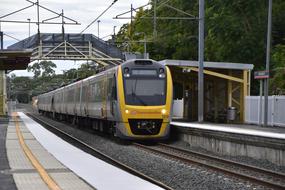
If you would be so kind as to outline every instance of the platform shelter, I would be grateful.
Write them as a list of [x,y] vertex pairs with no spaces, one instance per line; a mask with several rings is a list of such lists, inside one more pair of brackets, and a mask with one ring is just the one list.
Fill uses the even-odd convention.
[[[245,97],[250,94],[250,85],[251,71],[253,68],[252,64],[218,62],[217,62],[204,62],[204,120],[212,122],[228,122],[227,115],[227,111],[230,106],[236,108],[236,118],[233,122],[244,122],[245,112]],[[173,115],[175,119],[179,119],[193,121],[198,121],[198,114],[198,61],[176,60],[164,60],[160,63],[169,66],[172,74],[174,85],[174,111]]]
[[6,85],[6,73],[13,70],[25,70],[30,62],[30,59],[32,52],[31,50],[0,50],[0,117],[5,116],[7,113],[7,108],[6,104],[7,100]]

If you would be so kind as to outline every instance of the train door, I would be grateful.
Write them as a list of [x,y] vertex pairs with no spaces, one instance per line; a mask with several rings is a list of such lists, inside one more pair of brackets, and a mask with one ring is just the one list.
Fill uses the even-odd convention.
[[101,108],[102,114],[102,118],[107,118],[107,100],[108,92],[107,88],[108,88],[107,72],[106,75],[102,76],[104,77],[102,83],[102,95],[101,93],[102,97],[102,110]]
[[91,88],[90,82],[88,79],[84,87],[85,89],[85,100],[84,111],[84,115],[87,116],[89,115],[89,102],[91,98],[91,92],[90,88]]
[[52,117],[55,118],[55,104],[54,101],[55,103],[54,98],[55,100],[54,96],[54,94],[51,99],[51,107]]
[[74,105],[75,103],[74,108],[74,113],[76,116],[80,116],[80,111],[81,99],[80,101],[81,97],[81,88],[82,84],[83,83],[79,82],[75,85],[75,96]]
[[111,89],[111,96],[110,107],[110,111],[113,117],[115,116],[115,107],[117,104],[117,91],[116,82],[116,78],[114,74],[112,81],[111,86],[112,84]]

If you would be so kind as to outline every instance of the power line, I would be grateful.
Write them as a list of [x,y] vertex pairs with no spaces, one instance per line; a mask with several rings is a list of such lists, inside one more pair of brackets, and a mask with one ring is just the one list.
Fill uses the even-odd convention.
[[18,41],[22,41],[12,36],[7,34],[8,33],[3,33],[4,35]]
[[107,11],[119,0],[115,0],[110,4],[112,5],[110,5],[96,18],[83,30],[79,33],[81,34],[85,31],[93,24]]

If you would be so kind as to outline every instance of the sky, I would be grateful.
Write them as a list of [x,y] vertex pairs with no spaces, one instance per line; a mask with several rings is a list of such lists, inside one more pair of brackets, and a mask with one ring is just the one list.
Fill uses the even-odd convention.
[[[63,8],[64,12],[64,15],[80,23],[82,25],[65,25],[65,33],[79,33],[98,16],[115,0],[39,0],[40,4],[60,14]],[[99,35],[100,37],[104,37],[113,34],[113,26],[116,26],[116,32],[118,32],[120,27],[125,23],[129,22],[129,20],[121,19],[112,19],[117,15],[129,11],[132,3],[134,8],[145,5],[150,1],[148,0],[119,0],[100,18]],[[25,0],[0,0],[0,16],[1,20],[8,20],[27,21],[27,19],[31,19],[31,21],[36,21],[37,17],[36,6],[27,9],[1,19],[1,17],[12,12],[30,5],[32,4]],[[1,29],[4,33],[20,40],[28,38],[29,24],[7,23],[1,22]],[[56,73],[60,73],[64,70],[72,68],[76,68],[83,62],[65,61],[54,61],[57,65]],[[44,33],[61,33],[61,25],[40,25],[40,31]],[[56,15],[40,8],[40,20],[51,18],[56,16]],[[91,33],[97,36],[98,30],[96,21],[92,26],[87,29],[84,33]],[[4,48],[18,41],[4,35]],[[32,76],[33,74],[26,71],[12,71],[18,76]],[[37,25],[32,23],[30,27],[31,35],[36,34],[37,30]],[[61,18],[51,20],[54,22],[60,22]],[[35,2],[37,0],[30,0]],[[129,14],[124,16],[130,16]],[[109,38],[105,38],[106,41]]]

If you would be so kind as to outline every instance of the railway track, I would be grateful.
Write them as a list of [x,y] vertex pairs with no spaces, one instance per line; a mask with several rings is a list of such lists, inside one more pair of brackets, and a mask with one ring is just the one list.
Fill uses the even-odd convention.
[[183,149],[169,145],[160,143],[155,146],[147,146],[142,144],[136,143],[132,144],[137,147],[156,154],[161,155],[168,157],[172,159],[178,160],[188,164],[195,164],[204,167],[206,167],[212,170],[221,172],[231,176],[251,182],[255,184],[265,186],[274,189],[285,189],[285,176],[284,174],[249,165],[244,164],[229,160],[196,152]]
[[47,129],[63,139],[84,151],[100,159],[105,161],[110,164],[114,165],[114,166],[124,170],[125,171],[152,183],[164,189],[169,190],[173,190],[172,188],[138,171],[114,159],[98,150],[82,141],[59,129],[55,126],[39,118],[34,114],[30,113],[24,113],[28,116],[45,127]]

